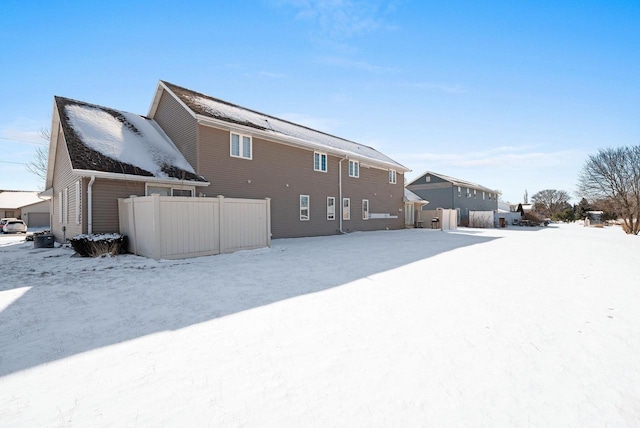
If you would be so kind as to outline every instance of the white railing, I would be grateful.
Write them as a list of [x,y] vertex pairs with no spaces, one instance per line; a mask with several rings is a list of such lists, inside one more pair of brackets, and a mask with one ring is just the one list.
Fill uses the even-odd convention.
[[228,198],[220,196],[215,198],[193,197],[172,197],[152,195],[141,197],[132,196],[125,199],[118,199],[120,233],[127,236],[129,252],[156,259],[177,259],[233,252],[242,250],[271,247],[270,198],[260,200]]

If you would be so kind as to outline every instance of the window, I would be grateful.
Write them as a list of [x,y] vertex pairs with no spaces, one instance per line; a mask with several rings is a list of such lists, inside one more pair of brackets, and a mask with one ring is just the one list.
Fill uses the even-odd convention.
[[335,197],[327,197],[327,220],[335,220]]
[[300,195],[300,220],[303,221],[308,221],[309,219],[309,196],[307,195]]
[[490,201],[492,199],[492,195],[493,194],[489,193],[488,198]]
[[63,197],[63,192],[61,191],[59,191],[58,198],[58,213],[59,223],[63,223],[63,210],[64,206]]
[[458,197],[461,197],[461,188],[459,185],[457,188],[458,193]]
[[196,190],[192,187],[179,186],[175,187],[152,185],[146,185],[146,195],[149,196],[153,194],[157,194],[160,196],[175,196],[173,197],[181,196],[192,197]]
[[477,198],[477,192],[475,188],[473,191],[474,200],[475,199]]
[[252,140],[250,136],[235,133],[231,132],[230,149],[230,155],[233,157],[237,157],[247,159],[252,159]]
[[316,171],[327,172],[327,157],[326,153],[314,152],[314,170]]
[[428,183],[432,180],[431,179],[430,175],[427,175],[425,178],[425,182]]
[[482,195],[482,199],[485,200],[485,193],[483,190]]
[[351,161],[350,159],[349,164],[349,176],[352,177],[359,177],[359,162],[357,161]]
[[64,198],[63,221],[64,223],[68,223],[69,212],[69,195],[68,188],[64,188]]
[[362,216],[363,220],[365,220],[369,219],[369,200],[365,199],[364,199],[362,201]]
[[469,188],[467,188],[466,191],[466,197],[469,198],[471,197],[471,193]]
[[397,177],[396,170],[389,170],[389,183],[392,184],[396,184],[397,180],[396,182]]
[[75,194],[76,203],[75,208],[75,223],[80,225],[81,221],[81,207],[82,201],[81,186],[81,182],[79,179],[76,183]]
[[343,214],[343,220],[350,220],[350,199],[348,198],[343,198],[343,211],[342,216]]
[[193,191],[190,189],[171,189],[172,191],[172,196],[176,197],[177,196],[193,197]]

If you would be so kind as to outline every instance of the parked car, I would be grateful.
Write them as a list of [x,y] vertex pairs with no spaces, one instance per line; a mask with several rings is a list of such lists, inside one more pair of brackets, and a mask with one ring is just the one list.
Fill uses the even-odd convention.
[[18,220],[17,218],[3,218],[1,219],[0,220],[0,233],[3,232],[3,228],[5,224],[9,221]]
[[27,225],[21,220],[16,220],[10,220],[5,223],[7,224],[4,224],[2,229],[4,234],[5,233],[27,233]]

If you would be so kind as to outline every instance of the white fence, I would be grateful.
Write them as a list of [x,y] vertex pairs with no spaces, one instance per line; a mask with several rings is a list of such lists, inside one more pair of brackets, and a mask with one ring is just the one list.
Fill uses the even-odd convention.
[[177,259],[233,252],[242,250],[271,247],[270,199],[259,200],[227,198],[172,197],[153,195],[118,200],[120,233],[128,237],[128,252],[156,259]]
[[425,210],[420,212],[420,216],[425,227],[429,227],[433,218],[438,218],[437,228],[443,230],[453,230],[457,229],[457,210],[453,209],[448,209],[438,208],[434,210]]
[[469,211],[469,227],[476,228],[494,228],[494,211]]

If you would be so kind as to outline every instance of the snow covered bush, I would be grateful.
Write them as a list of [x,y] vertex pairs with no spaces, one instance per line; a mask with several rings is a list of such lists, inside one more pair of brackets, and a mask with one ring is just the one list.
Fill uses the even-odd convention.
[[78,235],[70,239],[71,247],[80,255],[84,257],[98,257],[107,255],[112,256],[125,252],[126,246],[126,237],[123,235],[115,233],[111,233],[109,234],[84,234]]

